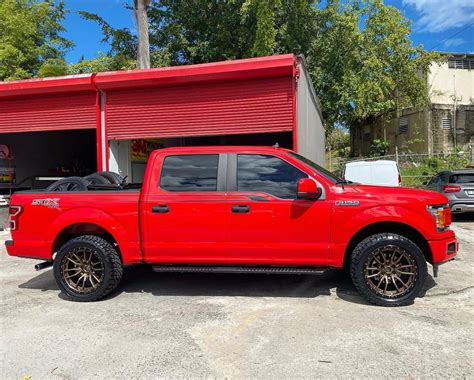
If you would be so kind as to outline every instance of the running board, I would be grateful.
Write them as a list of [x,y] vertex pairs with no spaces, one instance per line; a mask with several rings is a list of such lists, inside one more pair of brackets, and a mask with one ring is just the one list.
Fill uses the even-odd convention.
[[192,266],[164,265],[154,265],[152,267],[154,272],[189,272],[212,273],[246,273],[269,274],[288,274],[311,275],[323,275],[329,268],[317,267],[300,267],[266,266]]

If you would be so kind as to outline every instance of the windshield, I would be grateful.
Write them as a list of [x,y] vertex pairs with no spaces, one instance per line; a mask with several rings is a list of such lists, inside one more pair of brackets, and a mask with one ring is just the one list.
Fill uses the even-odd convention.
[[289,152],[289,154],[293,156],[311,167],[317,171],[327,179],[332,182],[335,183],[339,183],[344,181],[326,169],[313,162],[305,157],[293,152]]

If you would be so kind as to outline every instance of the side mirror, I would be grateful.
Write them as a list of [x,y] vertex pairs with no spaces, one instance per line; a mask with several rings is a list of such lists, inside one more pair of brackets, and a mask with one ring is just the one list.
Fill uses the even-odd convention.
[[320,198],[322,194],[322,190],[318,187],[316,182],[310,178],[303,178],[298,181],[297,188],[297,198],[299,199],[312,200],[316,200]]

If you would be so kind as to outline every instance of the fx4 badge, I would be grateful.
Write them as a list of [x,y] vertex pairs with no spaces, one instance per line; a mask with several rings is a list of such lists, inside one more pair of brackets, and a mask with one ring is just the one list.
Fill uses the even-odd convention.
[[59,198],[48,198],[44,199],[35,199],[32,201],[32,205],[40,205],[44,206],[48,208],[58,208],[59,206]]
[[335,206],[359,206],[360,204],[360,202],[359,201],[343,200],[339,200],[335,201]]

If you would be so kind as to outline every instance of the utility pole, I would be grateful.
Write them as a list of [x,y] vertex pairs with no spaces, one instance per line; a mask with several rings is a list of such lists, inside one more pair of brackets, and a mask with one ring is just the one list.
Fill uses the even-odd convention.
[[134,7],[135,15],[137,23],[138,37],[138,46],[137,65],[139,69],[145,69],[150,68],[150,56],[149,37],[148,18],[147,14],[147,10],[152,0],[134,0]]
[[454,152],[456,152],[457,144],[457,103],[458,101],[462,101],[462,97],[457,97],[456,90],[456,77],[454,73],[453,78],[453,94],[451,97],[453,100],[453,134]]

